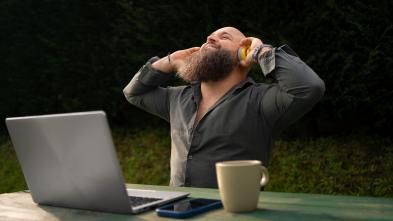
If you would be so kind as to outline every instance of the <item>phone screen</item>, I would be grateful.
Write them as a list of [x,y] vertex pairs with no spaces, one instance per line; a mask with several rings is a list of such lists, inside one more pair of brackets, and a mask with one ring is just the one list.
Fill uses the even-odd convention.
[[165,210],[175,211],[180,212],[182,212],[194,209],[217,202],[218,200],[197,199],[196,199],[195,200],[185,201],[179,202],[171,206],[165,207]]

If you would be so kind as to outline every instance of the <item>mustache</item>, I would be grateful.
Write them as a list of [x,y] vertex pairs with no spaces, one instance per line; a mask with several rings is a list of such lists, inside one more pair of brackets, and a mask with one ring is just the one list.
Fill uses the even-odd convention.
[[220,50],[221,48],[221,46],[216,44],[210,43],[204,43],[201,47],[202,50],[206,50],[206,47],[210,47]]

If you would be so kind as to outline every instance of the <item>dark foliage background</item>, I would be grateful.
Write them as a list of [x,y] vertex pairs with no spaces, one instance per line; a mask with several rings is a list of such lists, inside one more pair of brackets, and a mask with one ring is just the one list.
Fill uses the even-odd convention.
[[[299,122],[291,127],[285,134],[299,136],[324,135],[350,133],[390,135],[393,122],[393,92],[392,87],[393,49],[393,2],[388,0],[382,1],[355,0],[351,1],[310,1],[266,1],[213,1],[185,0],[181,1],[149,0],[141,1],[109,0],[30,0],[26,1],[4,0],[0,2],[0,118],[15,116],[104,109],[115,126],[122,127],[166,126],[164,122],[133,107],[126,102],[122,94],[122,89],[145,61],[154,55],[165,56],[168,52],[203,44],[208,34],[223,26],[236,26],[247,35],[260,37],[265,42],[275,45],[288,44],[325,80],[327,90],[324,99]],[[258,69],[254,69],[251,75],[259,81],[264,81]],[[182,83],[175,79],[174,84]]]

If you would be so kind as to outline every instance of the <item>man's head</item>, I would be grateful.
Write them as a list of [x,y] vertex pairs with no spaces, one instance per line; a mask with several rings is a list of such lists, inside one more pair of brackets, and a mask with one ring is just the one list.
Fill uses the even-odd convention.
[[179,76],[186,81],[190,82],[196,80],[204,82],[211,81],[217,81],[225,78],[239,65],[239,61],[237,59],[237,51],[240,46],[240,41],[245,38],[244,34],[237,29],[232,27],[225,27],[215,31],[207,37],[207,41],[202,45],[199,51],[194,53],[185,61],[185,65],[178,72]]
[[236,54],[239,47],[241,40],[246,37],[245,36],[242,32],[237,29],[233,27],[226,27],[219,29],[214,32],[207,37],[207,41],[201,47],[202,50],[209,50],[220,49],[220,48],[228,50],[235,54]]

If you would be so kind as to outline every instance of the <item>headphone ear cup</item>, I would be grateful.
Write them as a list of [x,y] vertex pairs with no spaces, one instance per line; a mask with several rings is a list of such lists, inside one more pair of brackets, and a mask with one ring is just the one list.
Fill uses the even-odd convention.
[[245,59],[246,57],[246,52],[247,52],[246,48],[242,47],[241,47],[238,49],[237,56],[239,62]]
[[239,62],[246,59],[247,56],[251,49],[250,47],[241,47],[238,49],[237,56]]

